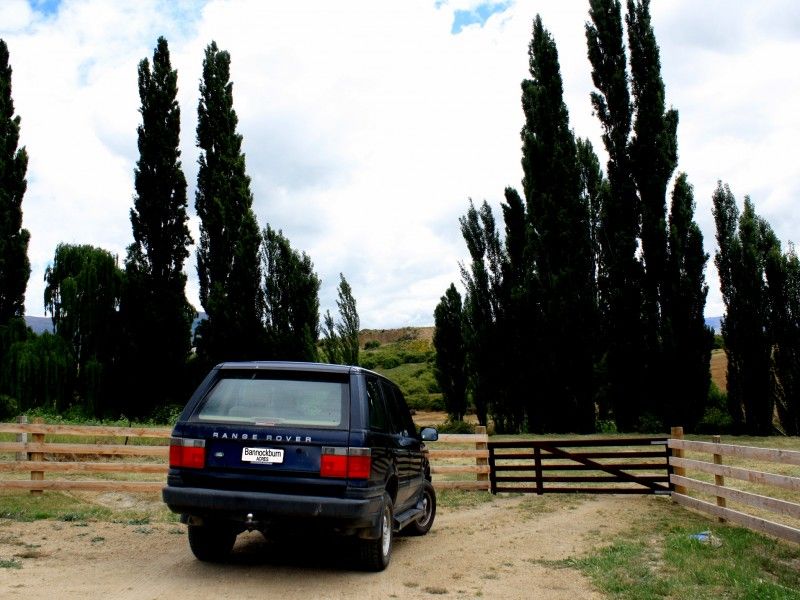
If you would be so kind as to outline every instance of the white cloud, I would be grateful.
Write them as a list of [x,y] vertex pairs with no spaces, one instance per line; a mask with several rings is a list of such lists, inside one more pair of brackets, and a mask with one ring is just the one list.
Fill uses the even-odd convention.
[[[259,223],[282,229],[294,246],[309,253],[322,280],[321,305],[334,310],[338,273],[343,272],[352,286],[365,328],[431,323],[434,306],[451,281],[459,282],[458,262],[467,256],[456,222],[471,198],[499,207],[505,185],[520,186],[520,81],[527,76],[527,51],[533,18],[538,11],[557,42],[571,124],[578,136],[589,137],[601,155],[600,129],[588,99],[592,88],[584,31],[589,3],[521,1],[452,36],[454,10],[475,10],[481,2],[272,2],[213,0],[206,2],[107,2],[103,0],[66,0],[54,16],[31,12],[27,2],[0,2],[0,34],[9,44],[14,71],[13,94],[30,160],[23,219],[32,236],[29,253],[34,269],[28,288],[27,313],[42,314],[43,271],[59,241],[95,244],[123,256],[131,238],[128,214],[132,201],[139,100],[136,85],[136,63],[151,54],[159,34],[169,39],[173,65],[178,69],[184,170],[190,185],[191,226],[196,240],[198,225],[193,208],[197,153],[195,146],[196,110],[204,47],[212,40],[231,53],[234,97]],[[758,4],[678,2],[652,4],[668,99],[680,112],[680,165],[694,185],[700,222],[710,254],[715,249],[710,199],[718,178],[729,184],[739,200],[747,193],[783,240],[797,239],[800,221],[792,206],[800,187],[800,177],[790,144],[799,123],[800,73],[785,67],[785,58],[798,56],[800,10],[786,0]],[[189,299],[198,305],[195,260],[193,255],[186,263]],[[707,314],[722,313],[711,261],[707,272],[712,287]]]

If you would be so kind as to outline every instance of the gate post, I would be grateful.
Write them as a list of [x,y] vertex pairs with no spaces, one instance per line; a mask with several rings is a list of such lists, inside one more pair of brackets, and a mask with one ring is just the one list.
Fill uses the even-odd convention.
[[[489,478],[490,480],[489,474],[479,472],[477,475],[477,481],[481,482],[485,482],[490,485]],[[476,465],[480,467],[489,465],[489,461],[488,458],[480,457],[476,457]],[[481,441],[475,443],[475,450],[488,450],[488,443]],[[486,426],[475,426],[475,433],[481,435],[486,435]]]
[[[31,481],[42,481],[44,478],[44,471],[40,471],[34,470],[35,466],[31,464]],[[43,452],[31,452],[28,459],[33,462],[39,462],[43,460],[44,456]],[[32,442],[38,444],[43,444],[45,440],[45,435],[40,433],[32,433]],[[43,493],[43,489],[31,489],[30,492],[34,495],[38,495]],[[41,416],[33,419],[33,424],[40,424],[44,422]]]
[[[671,438],[680,440],[684,439],[683,427],[671,427]],[[685,477],[686,472],[684,467],[674,467],[673,471],[676,475]],[[686,495],[687,491],[684,486],[675,485],[674,488],[675,493]],[[677,458],[684,458],[685,451],[682,449],[673,449],[673,455]]]
[[[16,434],[16,443],[27,443],[27,433],[24,432]],[[16,461],[24,461],[28,460],[28,456],[27,452],[18,452],[16,455]],[[19,424],[27,424],[28,422],[27,415],[20,415],[16,417],[16,422]]]
[[[724,476],[715,474],[715,485],[722,487],[726,486]],[[726,500],[724,497],[716,496],[716,503],[718,507],[726,507]],[[722,455],[714,453],[713,456],[713,461],[715,465],[722,465]],[[715,435],[712,439],[713,443],[717,444],[721,443],[721,436]],[[723,517],[718,517],[718,522],[723,523],[727,520]]]

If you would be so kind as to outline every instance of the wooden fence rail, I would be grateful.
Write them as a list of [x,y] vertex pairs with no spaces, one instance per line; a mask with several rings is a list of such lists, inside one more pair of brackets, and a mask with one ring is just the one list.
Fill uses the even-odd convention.
[[[670,482],[676,487],[671,497],[678,504],[718,517],[720,521],[729,521],[753,530],[800,544],[800,529],[779,520],[800,519],[800,504],[794,501],[764,495],[730,486],[726,478],[800,493],[800,477],[727,465],[723,465],[723,456],[782,465],[800,465],[800,452],[796,451],[750,447],[719,443],[718,437],[712,442],[689,441],[682,439],[682,432],[669,441],[669,447],[681,455],[669,458],[674,471]],[[714,483],[699,480],[685,475],[690,470],[714,476]],[[711,455],[711,460],[707,461],[683,456],[686,451]],[[714,502],[691,495],[689,491],[712,497]],[[742,510],[736,510],[727,506],[728,500],[737,504]],[[750,513],[759,511],[767,512],[770,519]]]
[[[47,490],[159,492],[165,483],[169,450],[167,441],[171,433],[171,428],[117,427],[8,423],[0,423],[0,434],[17,434],[18,441],[0,441],[0,455],[15,454],[17,459],[0,461],[0,473],[30,473],[29,480],[0,478],[0,489],[20,489],[38,493]],[[427,444],[435,487],[440,489],[488,490],[488,438],[484,427],[477,434],[440,434],[439,441]],[[138,478],[142,475],[158,475],[145,480],[84,478],[92,474],[133,475]],[[44,474],[67,475],[81,475],[81,479],[46,479]],[[82,438],[74,442],[52,441],[52,436]],[[138,457],[149,458],[150,462],[133,462],[128,459]]]

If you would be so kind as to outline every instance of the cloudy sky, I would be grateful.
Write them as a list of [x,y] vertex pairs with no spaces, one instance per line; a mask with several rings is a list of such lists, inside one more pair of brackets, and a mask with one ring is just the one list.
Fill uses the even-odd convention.
[[[213,40],[231,53],[234,99],[259,223],[283,230],[295,247],[309,253],[322,280],[321,308],[334,311],[339,272],[344,273],[354,290],[363,327],[380,328],[432,324],[434,307],[451,281],[459,284],[458,264],[468,256],[457,225],[470,200],[487,201],[498,211],[504,187],[520,185],[520,81],[527,76],[527,51],[533,19],[538,12],[557,42],[571,124],[577,135],[590,138],[606,162],[589,97],[592,88],[584,31],[589,2],[540,0],[495,3],[470,0],[305,1],[1,0],[0,35],[9,46],[13,71],[13,97],[30,159],[23,225],[32,233],[29,252],[32,268],[26,299],[26,314],[43,316],[43,275],[59,242],[100,246],[123,258],[132,239],[130,227],[138,115],[137,63],[152,54],[158,35],[166,36],[179,77],[183,166],[189,185],[189,209],[194,239],[199,238],[194,199],[198,152],[195,146],[196,110],[204,47]],[[698,220],[710,255],[716,250],[710,199],[718,179],[729,184],[740,205],[747,194],[784,243],[800,240],[800,165],[795,147],[800,127],[800,4],[795,1],[658,0],[651,6],[669,104],[679,110],[679,166],[694,186]],[[707,317],[724,313],[713,263],[709,261]],[[199,309],[194,251],[187,263],[189,300]]]

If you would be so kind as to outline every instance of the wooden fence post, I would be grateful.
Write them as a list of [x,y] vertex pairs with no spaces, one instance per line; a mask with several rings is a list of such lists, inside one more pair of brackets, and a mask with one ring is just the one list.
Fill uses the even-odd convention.
[[[671,427],[671,438],[680,440],[684,439],[683,427]],[[684,467],[674,467],[673,471],[675,475],[681,476],[685,477],[686,473]],[[674,489],[675,493],[685,495],[687,492],[684,486],[675,485]],[[677,458],[684,458],[684,449],[673,449],[673,455]]]
[[[487,490],[489,487],[489,473],[478,473],[477,474],[477,481],[487,482]],[[489,462],[487,457],[476,457],[476,466],[488,466]],[[481,441],[477,441],[475,445],[475,450],[488,450],[488,443]],[[481,435],[486,435],[486,426],[475,426],[475,433]]]
[[[27,433],[22,432],[16,434],[16,443],[27,443]],[[28,456],[26,452],[18,452],[16,455],[16,461],[28,461]],[[27,415],[20,415],[16,417],[16,422],[19,424],[28,424]]]
[[[715,474],[715,484],[721,487],[725,487],[725,480],[723,475]],[[726,507],[726,500],[724,497],[716,496],[716,502],[717,506]],[[718,454],[713,454],[713,461],[715,465],[722,465],[722,455]],[[717,444],[721,443],[721,438],[718,434],[712,437],[712,442]],[[718,517],[718,522],[723,523],[727,520],[723,517]]]
[[[31,476],[31,481],[40,481],[44,480],[44,472],[34,470],[34,465],[32,465]],[[32,442],[36,444],[43,444],[45,440],[45,434],[39,433],[32,433]],[[29,461],[40,462],[43,460],[43,453],[39,452],[31,452],[29,455]],[[38,495],[43,493],[43,489],[31,489],[31,494]],[[41,416],[33,419],[33,424],[40,424],[44,422]]]

